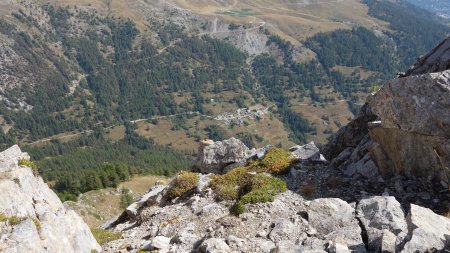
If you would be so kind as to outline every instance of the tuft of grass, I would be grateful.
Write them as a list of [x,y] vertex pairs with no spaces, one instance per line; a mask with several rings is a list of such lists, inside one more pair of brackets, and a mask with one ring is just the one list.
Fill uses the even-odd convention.
[[316,190],[314,185],[308,184],[306,185],[305,185],[300,188],[300,192],[305,196],[308,197],[312,197],[315,193]]
[[290,152],[288,152],[280,148],[271,148],[260,162],[260,168],[262,168],[263,172],[265,172],[273,174],[279,174],[285,172],[285,170],[291,165],[292,159],[288,157],[290,156]]
[[96,249],[92,249],[91,252],[92,253],[99,253]]
[[32,161],[31,161],[23,158],[18,160],[18,164],[19,166],[23,166],[28,167],[32,169],[34,175],[37,176],[39,175],[38,168],[38,166]]
[[40,221],[36,218],[32,218],[32,220],[35,225],[37,230],[40,231],[42,227]]
[[263,174],[256,174],[251,180],[249,185],[249,192],[243,195],[237,202],[236,207],[235,214],[242,214],[245,210],[245,205],[249,203],[259,203],[272,202],[277,194],[281,193],[286,191],[287,187],[286,183],[282,180],[278,178]]
[[222,175],[213,175],[211,180],[210,186],[214,191],[216,193],[216,197],[220,200],[234,200],[238,199],[239,195],[240,189],[247,184],[249,179],[251,176],[249,173],[247,168],[243,167],[238,167]]
[[171,200],[182,196],[188,192],[196,188],[198,184],[199,180],[199,175],[196,173],[184,171],[178,173],[173,182],[173,185],[167,190],[166,197]]
[[20,179],[16,177],[13,178],[14,183],[16,183],[20,188],[21,186]]
[[91,231],[93,235],[99,244],[102,245],[111,241],[117,240],[121,238],[122,234],[122,232],[113,232],[113,231],[96,228],[91,228]]
[[10,225],[14,225],[13,226],[21,223],[24,219],[20,217],[16,216],[12,216],[8,218],[7,219]]
[[4,222],[8,220],[7,216],[5,214],[1,213],[0,214],[0,222]]
[[261,203],[273,201],[275,196],[279,193],[286,191],[286,183],[282,180],[273,176],[260,173],[252,173],[252,167],[238,167],[222,175],[214,175],[211,182],[210,186],[214,191],[218,200],[235,200],[236,202],[233,208],[233,212],[238,215],[246,211],[245,205],[249,203]]

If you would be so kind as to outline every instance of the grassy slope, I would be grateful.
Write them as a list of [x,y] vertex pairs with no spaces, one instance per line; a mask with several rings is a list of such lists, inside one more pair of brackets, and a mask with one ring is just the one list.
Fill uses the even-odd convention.
[[125,188],[131,190],[133,198],[136,199],[143,195],[150,187],[155,185],[156,182],[161,180],[167,182],[166,178],[155,176],[136,176],[129,181],[122,183],[117,189],[109,188],[87,192],[83,194],[79,197],[78,202],[66,202],[66,205],[71,209],[77,212],[90,227],[97,227],[114,217],[122,213],[123,210],[120,206],[120,202],[121,194],[120,189]]

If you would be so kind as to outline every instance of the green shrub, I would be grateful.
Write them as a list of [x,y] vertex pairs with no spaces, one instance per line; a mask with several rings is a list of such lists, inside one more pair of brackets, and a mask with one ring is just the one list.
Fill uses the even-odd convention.
[[34,175],[37,176],[39,174],[38,170],[38,166],[32,161],[22,158],[23,159],[19,159],[18,164],[19,166],[23,166],[28,167],[32,169]]
[[281,179],[264,174],[251,172],[253,164],[248,167],[239,167],[234,169],[223,175],[213,175],[213,176],[210,186],[214,191],[218,200],[236,200],[236,203],[233,208],[234,213],[238,215],[245,212],[245,205],[248,203],[261,203],[273,201],[276,194],[286,191],[286,183]]
[[20,179],[16,177],[13,178],[14,183],[16,183],[20,188],[21,186]]
[[111,241],[117,240],[121,238],[122,234],[122,232],[113,232],[113,231],[96,228],[91,228],[91,231],[93,235],[99,244],[102,245]]
[[24,219],[20,217],[16,216],[11,216],[13,217],[9,217],[8,220],[10,225],[16,225],[22,222]]
[[192,190],[196,188],[199,181],[199,175],[196,173],[184,171],[183,171],[179,173],[178,174],[173,181],[173,185],[169,188],[166,194],[167,199],[172,199],[183,196],[183,195]]
[[0,222],[4,222],[8,220],[6,219],[8,219],[6,215],[2,213],[0,213]]
[[253,176],[248,187],[248,193],[244,194],[239,200],[236,205],[236,213],[239,214],[245,212],[245,204],[252,203],[258,203],[273,202],[274,198],[278,193],[285,192],[287,187],[286,183],[281,179],[266,175],[262,174],[258,174]]
[[260,162],[260,165],[264,173],[265,172],[275,174],[283,173],[291,164],[292,160],[292,159],[288,157],[290,156],[290,152],[288,152],[280,148],[271,148]]
[[244,167],[238,167],[222,175],[213,175],[211,180],[210,187],[216,192],[216,197],[220,200],[234,200],[238,199],[240,190],[243,186],[247,184],[249,179],[252,176],[248,173],[248,169]]

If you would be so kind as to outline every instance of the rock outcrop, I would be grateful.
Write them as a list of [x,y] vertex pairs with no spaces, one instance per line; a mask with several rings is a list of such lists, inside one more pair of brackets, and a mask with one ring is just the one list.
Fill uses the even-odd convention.
[[43,181],[39,176],[35,176],[32,169],[18,164],[19,159],[29,159],[28,154],[22,152],[18,146],[13,146],[0,154],[0,190],[1,194],[0,209],[0,251],[5,253],[22,252],[46,252],[57,253],[61,252],[90,253],[94,250],[100,252],[101,248],[94,238],[89,228],[75,212],[66,209],[56,195]]
[[380,123],[369,125],[370,136],[374,143],[371,148],[371,155],[378,167],[381,175],[385,178],[400,174],[410,177],[417,177],[427,179],[427,181],[442,181],[448,186],[450,174],[450,70],[440,72],[406,77],[387,82],[375,95],[368,98],[368,103],[373,113],[379,117]]
[[248,155],[249,149],[244,143],[237,139],[232,138],[227,140],[215,142],[208,140],[201,142],[198,154],[198,158],[195,164],[196,169],[203,173],[215,173],[220,174],[225,172],[227,165],[238,164],[244,161]]
[[407,73],[399,78],[389,81],[376,93],[368,97],[367,101],[356,118],[346,126],[338,131],[322,151],[327,159],[331,161],[331,166],[346,172],[347,176],[361,175],[365,177],[376,177],[378,173],[386,180],[400,175],[408,179],[421,181],[430,188],[437,191],[449,190],[450,170],[450,71],[450,39],[447,39],[420,60]]

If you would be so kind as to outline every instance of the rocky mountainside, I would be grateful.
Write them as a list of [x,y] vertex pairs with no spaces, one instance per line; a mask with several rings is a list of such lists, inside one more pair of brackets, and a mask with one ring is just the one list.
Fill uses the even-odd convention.
[[323,157],[313,143],[291,148],[289,152],[270,146],[259,149],[249,149],[241,141],[234,139],[218,142],[206,141],[201,144],[194,172],[182,172],[167,186],[157,185],[115,220],[103,227],[123,232],[121,239],[103,245],[104,252],[132,252],[143,251],[166,252],[409,252],[450,252],[450,218],[434,212],[448,212],[450,205],[449,170],[450,166],[449,113],[450,92],[449,65],[446,55],[448,43],[444,42],[418,62],[406,75],[388,82],[376,93],[369,96],[358,117],[341,129],[323,149]]
[[14,146],[0,153],[0,191],[1,195],[0,208],[0,251],[7,253],[36,252],[51,252],[55,253],[64,252],[82,253],[100,252],[101,248],[94,238],[89,228],[79,216],[73,211],[66,209],[56,195],[43,181],[39,176],[35,175],[36,169],[29,159],[29,155],[22,152],[18,146]]

